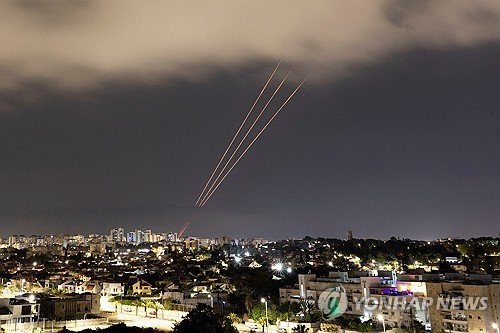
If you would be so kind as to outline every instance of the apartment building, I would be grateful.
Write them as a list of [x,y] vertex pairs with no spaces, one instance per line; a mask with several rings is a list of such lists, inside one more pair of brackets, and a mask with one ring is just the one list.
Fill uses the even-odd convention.
[[280,289],[280,303],[306,300],[312,303],[317,302],[322,292],[331,287],[346,293],[348,304],[345,315],[358,316],[362,321],[370,319],[377,320],[381,315],[388,327],[410,327],[415,319],[434,332],[444,331],[453,333],[464,332],[490,332],[494,324],[500,323],[500,284],[494,283],[489,275],[475,275],[453,274],[441,275],[437,274],[409,275],[397,275],[393,272],[381,271],[377,272],[330,272],[328,278],[319,278],[312,274],[299,274],[298,283],[293,289]]
[[[391,327],[410,327],[415,318],[425,325],[429,323],[429,315],[424,299],[426,295],[425,288],[420,281],[397,281],[396,273],[389,271],[378,271],[373,272],[330,272],[328,278],[319,278],[314,274],[299,274],[298,283],[294,289],[280,289],[280,303],[289,302],[297,302],[305,300],[311,303],[317,302],[322,292],[329,288],[333,288],[346,294],[348,303],[345,315],[358,317],[362,320],[376,320],[379,315],[383,316],[387,325]],[[410,298],[418,298],[412,302]]]
[[426,287],[428,295],[433,301],[429,308],[430,320],[433,331],[438,331],[443,330],[454,333],[459,332],[472,332],[476,333],[492,331],[493,325],[500,323],[500,285],[492,282],[487,276],[472,276],[464,280],[433,282],[426,283]]

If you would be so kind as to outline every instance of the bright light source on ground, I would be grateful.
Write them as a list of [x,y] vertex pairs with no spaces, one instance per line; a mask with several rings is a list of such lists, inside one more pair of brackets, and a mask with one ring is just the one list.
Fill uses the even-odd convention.
[[236,263],[240,263],[241,261],[241,257],[237,256],[234,258],[234,259]]
[[283,264],[281,263],[276,263],[272,265],[271,268],[273,270],[278,271],[282,271],[283,269]]
[[290,267],[287,268],[287,273],[291,273],[292,272],[292,268]]

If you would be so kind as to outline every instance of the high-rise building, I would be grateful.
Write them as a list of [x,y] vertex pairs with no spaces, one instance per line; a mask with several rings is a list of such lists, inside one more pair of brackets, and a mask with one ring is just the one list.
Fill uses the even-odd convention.
[[178,240],[177,235],[177,233],[168,232],[170,233],[166,234],[165,239],[167,241],[172,242],[176,242]]
[[132,230],[134,231],[129,231],[127,234],[127,242],[139,243],[140,230]]
[[142,231],[142,233],[140,241],[141,243],[144,242],[152,242],[152,231],[148,229],[149,230],[146,230]]
[[125,232],[123,228],[122,227],[118,227],[111,230],[110,235],[110,240],[116,242],[123,242],[125,239]]

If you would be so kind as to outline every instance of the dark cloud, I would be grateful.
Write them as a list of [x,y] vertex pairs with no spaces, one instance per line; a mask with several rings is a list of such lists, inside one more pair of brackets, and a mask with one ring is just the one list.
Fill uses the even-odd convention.
[[409,23],[413,17],[421,15],[425,13],[431,9],[431,1],[425,0],[421,1],[401,0],[392,0],[387,2],[383,9],[386,19],[391,23],[399,27],[409,27]]
[[470,1],[466,0],[446,1],[350,1],[346,3],[319,1],[312,5],[302,2],[276,1],[260,7],[252,3],[245,4],[230,2],[204,3],[186,1],[174,4],[161,1],[151,1],[146,5],[132,1],[106,1],[5,1],[0,4],[0,39],[4,45],[9,45],[0,56],[0,91],[19,91],[30,94],[30,82],[42,82],[45,86],[62,90],[99,89],[100,85],[112,81],[154,85],[167,79],[197,80],[218,71],[244,67],[252,63],[283,60],[310,68],[319,68],[312,81],[336,80],[347,74],[355,65],[382,61],[392,54],[419,46],[442,48],[461,46],[474,46],[499,39],[498,18],[500,14],[500,6],[496,0]]

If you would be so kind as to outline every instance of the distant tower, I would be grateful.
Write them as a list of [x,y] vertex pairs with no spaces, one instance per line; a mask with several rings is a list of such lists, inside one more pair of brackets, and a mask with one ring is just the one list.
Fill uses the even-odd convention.
[[117,227],[119,228],[112,229],[110,233],[110,237],[111,241],[117,242],[121,242],[124,241],[125,237],[125,233],[123,228],[121,227]]
[[352,230],[348,230],[347,233],[347,240],[349,241],[353,240],[353,235]]

